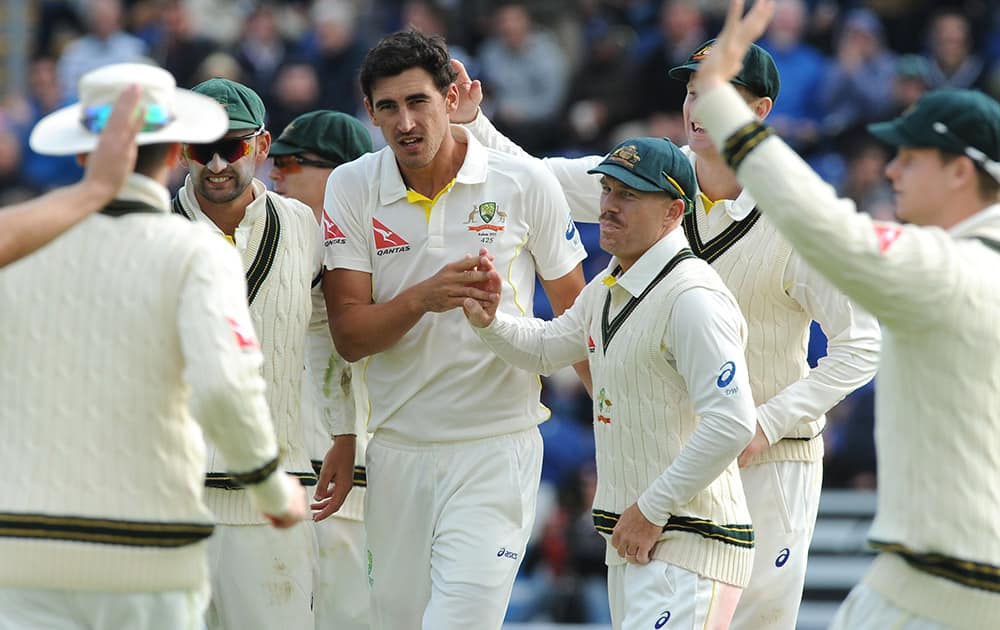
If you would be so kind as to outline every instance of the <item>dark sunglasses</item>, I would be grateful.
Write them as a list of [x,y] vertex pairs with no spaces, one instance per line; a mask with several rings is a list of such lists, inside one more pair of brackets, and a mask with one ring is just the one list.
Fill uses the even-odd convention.
[[201,144],[185,144],[185,156],[201,164],[208,164],[217,153],[225,162],[233,163],[249,154],[252,149],[249,140],[264,133],[264,126],[246,135],[220,140],[213,143]]
[[274,168],[278,169],[291,174],[300,172],[303,166],[310,166],[318,168],[326,168],[333,169],[340,165],[340,163],[323,160],[315,160],[303,157],[294,153],[293,155],[288,155],[272,156],[273,164]]
[[[92,133],[99,134],[106,126],[113,110],[113,104],[87,107],[84,111],[81,124]],[[174,121],[174,117],[164,106],[156,104],[146,104],[144,108],[144,125],[141,131],[145,132],[158,131]]]

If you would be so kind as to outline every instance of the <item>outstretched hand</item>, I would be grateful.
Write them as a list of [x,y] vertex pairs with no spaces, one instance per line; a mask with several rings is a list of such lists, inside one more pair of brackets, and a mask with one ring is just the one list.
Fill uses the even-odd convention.
[[450,114],[450,122],[458,124],[471,122],[477,117],[480,105],[483,99],[483,89],[480,81],[471,79],[463,63],[455,59],[451,59],[451,64],[457,75],[455,83],[458,89],[459,97],[458,109]]
[[743,16],[744,0],[730,0],[724,25],[709,55],[699,64],[693,76],[695,87],[699,93],[703,93],[714,87],[728,82],[740,72],[742,66],[742,62],[752,43],[764,33],[770,21],[774,11],[775,0],[756,0],[748,13]]

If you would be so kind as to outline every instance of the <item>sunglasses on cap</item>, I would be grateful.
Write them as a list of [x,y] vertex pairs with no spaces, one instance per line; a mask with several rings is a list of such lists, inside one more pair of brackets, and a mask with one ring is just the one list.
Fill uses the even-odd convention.
[[982,151],[970,145],[957,135],[950,130],[944,123],[937,121],[932,124],[933,131],[964,147],[964,154],[967,156],[984,171],[1000,183],[1000,163],[992,160]]
[[225,161],[231,163],[235,162],[249,154],[252,149],[249,140],[264,133],[264,126],[246,135],[223,139],[212,143],[200,144],[186,144],[184,150],[187,157],[201,164],[208,164],[216,154]]
[[303,166],[310,166],[318,168],[326,168],[333,169],[339,166],[341,163],[323,160],[316,160],[305,158],[300,155],[294,154],[288,155],[272,156],[273,164],[274,168],[278,169],[290,174],[301,172]]
[[[109,121],[113,108],[113,103],[87,107],[80,122],[86,129],[96,134],[101,133]],[[174,121],[174,117],[163,105],[155,104],[146,104],[144,108],[144,125],[141,131],[145,132],[158,131]]]

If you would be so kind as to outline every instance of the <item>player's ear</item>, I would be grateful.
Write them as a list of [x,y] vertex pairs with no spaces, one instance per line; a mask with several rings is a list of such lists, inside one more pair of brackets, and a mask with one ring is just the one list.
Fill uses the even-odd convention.
[[765,119],[769,114],[773,108],[774,102],[770,97],[765,96],[759,98],[754,102],[752,107],[757,118],[761,120]]

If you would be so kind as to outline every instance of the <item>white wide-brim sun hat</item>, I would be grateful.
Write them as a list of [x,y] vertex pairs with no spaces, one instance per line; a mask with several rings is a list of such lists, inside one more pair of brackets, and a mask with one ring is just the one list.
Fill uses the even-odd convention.
[[147,108],[148,130],[141,131],[137,137],[137,145],[165,143],[209,143],[218,139],[228,131],[228,117],[218,102],[209,97],[176,87],[175,79],[168,71],[153,65],[133,63],[107,65],[83,75],[79,82],[80,101],[55,111],[41,119],[32,130],[29,140],[30,148],[40,154],[57,156],[89,153],[95,149],[99,139],[99,133],[89,129],[85,119],[89,111],[106,116],[122,92],[130,85],[138,85],[141,90],[140,105]]

